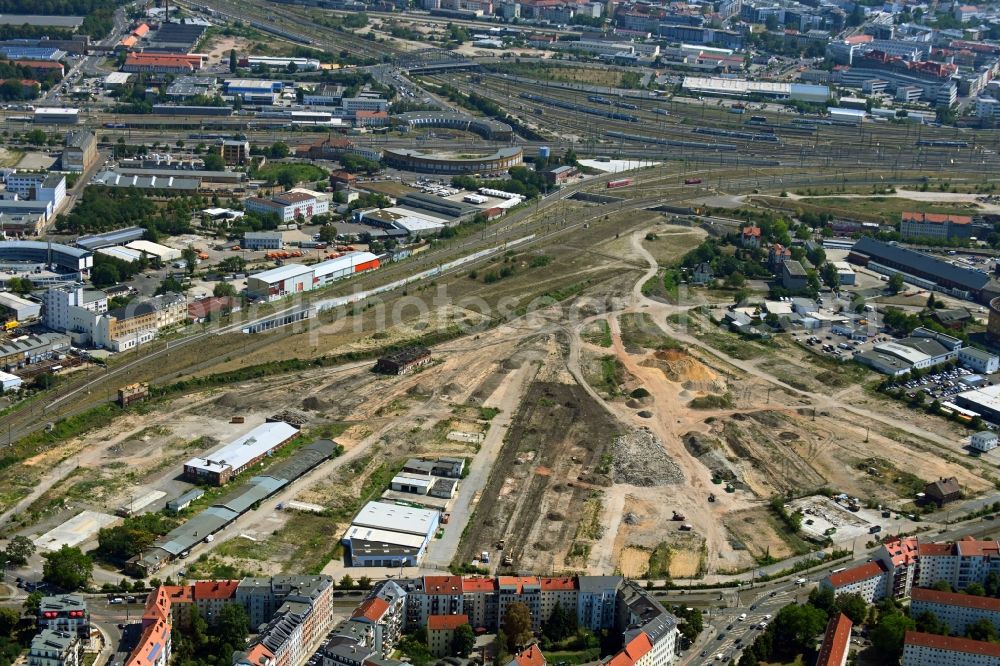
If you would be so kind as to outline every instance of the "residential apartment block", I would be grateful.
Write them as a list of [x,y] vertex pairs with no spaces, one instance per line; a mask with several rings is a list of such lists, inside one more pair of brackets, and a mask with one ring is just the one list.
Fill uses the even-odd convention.
[[827,576],[820,584],[839,594],[857,592],[871,602],[890,596],[896,599],[910,597],[916,588],[930,588],[940,581],[946,582],[954,589],[963,591],[971,582],[982,583],[991,571],[1000,572],[1000,542],[993,540],[977,540],[971,537],[948,543],[922,543],[915,537],[888,539],[876,552],[872,561]]
[[80,637],[72,633],[43,629],[32,639],[27,658],[27,666],[80,666],[82,654],[82,643]]
[[242,604],[250,619],[251,631],[257,635],[246,651],[234,654],[233,665],[254,666],[293,666],[302,663],[317,643],[332,627],[332,579],[326,576],[277,576],[272,578],[249,578],[241,580],[200,581],[191,585],[177,586],[160,586],[148,596],[142,622],[142,633],[138,644],[127,659],[128,666],[165,666],[170,662],[171,648],[170,636],[175,614],[179,608],[194,607],[211,623],[224,606],[231,604]]
[[833,590],[835,595],[844,594],[859,594],[866,602],[871,603],[886,596],[886,587],[889,581],[887,574],[887,568],[879,561],[873,561],[828,575],[821,583],[822,586]]
[[916,617],[925,612],[930,611],[946,626],[951,634],[964,635],[967,627],[984,618],[1000,631],[1000,599],[982,597],[960,593],[944,592],[932,589],[918,588],[911,592],[911,616]]
[[902,666],[995,666],[1000,663],[1000,644],[939,635],[909,631],[905,633]]
[[570,613],[575,613],[579,625],[595,631],[612,627],[616,623],[615,609],[622,583],[620,576],[539,577],[535,576],[462,577],[458,576],[426,576],[422,578],[399,582],[407,591],[406,627],[426,626],[428,618],[432,615],[465,614],[473,626],[494,630],[502,624],[506,611],[510,604],[516,602],[525,604],[531,612],[533,627],[537,631],[551,615],[557,603]]

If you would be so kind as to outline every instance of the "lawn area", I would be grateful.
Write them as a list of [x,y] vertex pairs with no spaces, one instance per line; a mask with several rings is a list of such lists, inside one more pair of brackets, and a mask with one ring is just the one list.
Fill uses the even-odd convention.
[[603,69],[547,63],[523,63],[503,63],[490,66],[494,70],[519,76],[540,80],[590,84],[598,86],[619,87],[623,85],[623,72],[609,69]]
[[795,200],[787,198],[768,196],[753,197],[754,202],[784,210],[820,213],[826,212],[838,217],[890,224],[898,223],[902,212],[909,211],[944,214],[969,214],[969,210],[977,210],[974,205],[962,202],[951,203],[920,201],[897,197],[875,195],[875,196],[841,197],[813,197]]
[[701,244],[706,235],[705,231],[699,228],[690,228],[671,225],[657,229],[646,236],[642,243],[646,250],[650,252],[660,266],[669,266],[675,264],[688,252]]
[[654,548],[650,556],[648,570],[646,577],[653,579],[669,578],[672,553],[671,547],[665,542],[660,542]]
[[582,650],[572,651],[561,651],[545,652],[546,662],[553,663],[562,661],[571,664],[582,664],[596,661],[600,656],[600,649],[596,647]]
[[649,315],[642,313],[627,313],[619,316],[619,323],[622,341],[626,347],[634,346],[652,349],[678,349],[682,347],[681,343],[662,332]]

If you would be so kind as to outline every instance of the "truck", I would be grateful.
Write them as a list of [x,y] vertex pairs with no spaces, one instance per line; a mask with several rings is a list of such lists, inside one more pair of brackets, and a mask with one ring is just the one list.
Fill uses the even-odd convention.
[[489,553],[488,551],[483,551],[482,550],[480,559],[482,563],[487,564],[491,563],[490,562],[490,558]]
[[682,531],[692,531],[693,529],[693,525],[688,523],[684,523],[678,528]]
[[632,184],[633,180],[630,178],[619,179],[610,181],[606,184],[607,189],[612,189],[616,188],[625,187]]

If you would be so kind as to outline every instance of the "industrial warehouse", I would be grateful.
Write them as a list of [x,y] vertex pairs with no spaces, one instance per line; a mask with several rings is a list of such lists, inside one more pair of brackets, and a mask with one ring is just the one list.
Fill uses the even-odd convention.
[[188,480],[198,483],[207,483],[218,486],[223,485],[268,455],[272,454],[298,436],[299,429],[287,423],[279,422],[264,423],[240,438],[202,458],[193,458],[184,464],[184,475]]
[[[127,569],[135,574],[145,576],[154,572],[174,558],[186,556],[191,549],[199,543],[214,540],[213,535],[223,529],[259,502],[269,497],[324,461],[339,454],[339,447],[333,440],[321,439],[300,449],[287,458],[269,469],[265,475],[251,477],[246,484],[234,489],[178,527],[156,541],[151,548],[129,561]],[[189,493],[177,499],[188,506],[195,498]]]
[[268,301],[277,300],[286,296],[322,288],[335,281],[365,271],[378,269],[380,264],[379,257],[369,252],[352,252],[342,256],[309,266],[298,264],[289,264],[250,276],[247,285],[247,294],[254,299]]
[[438,511],[382,502],[370,501],[362,508],[343,537],[342,542],[349,552],[349,560],[352,566],[376,566],[385,567],[416,566],[422,558],[439,525],[440,515]]

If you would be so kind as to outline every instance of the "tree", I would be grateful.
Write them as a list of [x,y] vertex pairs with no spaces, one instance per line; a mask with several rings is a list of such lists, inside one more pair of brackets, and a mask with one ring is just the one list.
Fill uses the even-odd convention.
[[22,605],[24,612],[33,616],[37,616],[40,608],[41,600],[43,598],[43,594],[37,590],[29,594]]
[[839,274],[835,266],[831,263],[827,262],[821,269],[821,276],[824,283],[830,288],[836,290],[840,284]]
[[208,153],[202,157],[204,163],[205,169],[209,171],[220,171],[225,170],[225,162],[221,155],[217,153]]
[[986,592],[984,586],[976,582],[971,582],[965,589],[965,593],[969,595],[976,596],[985,596]]
[[189,275],[193,274],[198,260],[198,253],[193,247],[185,247],[181,252],[182,259],[186,265],[186,270]]
[[33,145],[42,145],[46,143],[47,139],[46,133],[40,129],[34,129],[27,133],[25,137],[28,142]]
[[70,547],[64,544],[59,550],[44,555],[43,580],[46,582],[69,591],[74,591],[86,586],[92,574],[93,568],[93,561],[77,547]]
[[808,605],[797,605],[793,604],[782,608],[777,614],[773,623],[775,652],[787,656],[793,656],[813,647],[816,636],[823,630],[827,621],[827,616],[821,609]]
[[987,595],[991,597],[997,597],[1000,593],[1000,575],[995,571],[990,571],[987,575],[984,581],[984,587]]
[[890,278],[888,282],[888,288],[891,294],[899,293],[903,289],[904,283],[902,274],[896,271]]
[[465,657],[472,653],[475,647],[476,639],[472,627],[467,623],[457,627],[453,633],[451,648],[454,656]]
[[22,566],[28,563],[28,559],[36,552],[36,548],[34,544],[28,537],[17,535],[10,540],[4,552],[4,556],[9,564],[15,566]]
[[7,281],[7,285],[10,290],[18,294],[24,295],[30,293],[34,287],[34,285],[29,278],[12,277]]
[[176,279],[172,277],[168,277],[162,281],[156,292],[157,296],[168,293],[183,293],[186,291],[187,287]]
[[12,635],[20,622],[20,612],[14,608],[4,607],[0,609],[0,636],[7,637]]
[[213,296],[218,297],[236,297],[237,293],[236,289],[230,282],[218,282],[213,289]]
[[808,597],[809,604],[826,612],[828,616],[835,610],[836,606],[835,596],[832,588],[822,586],[818,586],[811,591]]
[[494,664],[505,664],[508,660],[509,652],[507,648],[508,642],[507,636],[502,627],[497,632],[494,642]]
[[229,55],[229,71],[232,73],[236,72],[238,66],[238,62],[237,55],[235,49],[231,49]]
[[864,598],[858,593],[851,593],[841,595],[837,597],[835,606],[837,610],[847,616],[855,625],[859,625],[863,623],[868,613],[868,605]]
[[576,623],[576,616],[567,612],[558,601],[553,608],[552,612],[549,618],[542,626],[542,633],[545,637],[554,642],[562,640],[574,634],[577,628]]
[[943,635],[948,635],[948,627],[942,623],[932,611],[925,611],[915,618],[916,630],[920,632]]
[[271,145],[268,151],[268,157],[279,159],[288,157],[290,153],[290,149],[288,145],[282,142],[276,142]]
[[874,650],[881,656],[884,663],[897,663],[902,653],[904,636],[906,632],[915,628],[916,624],[913,619],[906,616],[899,612],[892,612],[888,613],[882,613],[877,623],[869,634]]
[[354,580],[349,574],[345,574],[339,581],[339,587],[346,589],[350,589],[354,587]]
[[327,223],[319,229],[319,238],[322,242],[331,243],[335,242],[338,234],[336,227]]
[[532,620],[530,611],[524,603],[515,602],[508,605],[503,622],[503,629],[507,639],[507,648],[509,653],[516,653],[519,647],[526,645],[532,636]]
[[245,645],[247,635],[249,631],[249,618],[242,604],[224,604],[219,612],[216,621],[215,632],[222,643],[230,645],[237,649],[241,648]]
[[981,618],[966,627],[966,636],[974,640],[981,641],[988,641],[992,642],[996,640],[997,635],[996,630],[992,622],[986,618]]

